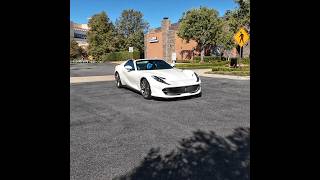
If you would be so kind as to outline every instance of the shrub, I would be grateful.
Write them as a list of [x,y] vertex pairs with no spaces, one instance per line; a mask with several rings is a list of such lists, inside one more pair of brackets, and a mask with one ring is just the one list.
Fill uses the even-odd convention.
[[82,51],[83,51],[82,49],[75,40],[71,40],[70,43],[70,60],[73,60],[81,58]]
[[224,67],[220,66],[218,67],[214,67],[213,66],[212,71],[232,71],[232,69],[228,67]]
[[127,51],[123,51],[119,52],[114,52],[108,53],[102,57],[102,61],[124,61],[130,59],[139,59],[140,57],[140,53],[139,51],[135,51],[133,52],[133,56],[132,58],[132,53],[131,53]]

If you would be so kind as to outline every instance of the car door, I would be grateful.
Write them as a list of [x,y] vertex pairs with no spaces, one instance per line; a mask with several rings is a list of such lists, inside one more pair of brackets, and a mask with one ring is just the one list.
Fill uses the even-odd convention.
[[138,71],[136,64],[136,61],[133,62],[134,64],[135,71],[131,73],[131,78],[132,78],[131,80],[135,87],[135,89],[140,90],[140,83],[141,75],[141,71]]
[[136,85],[137,72],[135,68],[133,60],[129,60],[128,62],[124,64],[124,67],[128,65],[129,65],[134,68],[133,69],[129,71],[124,68],[123,74],[124,74],[126,80],[128,85],[133,88],[139,90],[137,84]]

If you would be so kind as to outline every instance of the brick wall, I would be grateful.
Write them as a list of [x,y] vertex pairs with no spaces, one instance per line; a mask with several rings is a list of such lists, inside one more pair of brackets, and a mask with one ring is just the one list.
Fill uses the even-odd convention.
[[[145,35],[146,40],[145,38],[146,43],[145,45],[146,49],[145,54],[145,58],[163,58],[163,49],[162,40],[163,42],[162,32],[152,32],[150,33]],[[152,37],[156,37],[158,41],[159,42],[155,42],[151,43],[149,41]]]
[[192,40],[188,43],[184,40],[177,36],[179,35],[175,34],[175,50],[177,54],[177,60],[188,60],[194,58],[192,57],[193,53],[193,48],[196,48],[197,44],[196,42]]

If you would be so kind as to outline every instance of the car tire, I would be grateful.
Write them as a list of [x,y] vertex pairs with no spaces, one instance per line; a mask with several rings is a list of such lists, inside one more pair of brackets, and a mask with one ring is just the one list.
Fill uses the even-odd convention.
[[121,89],[122,85],[119,73],[117,71],[115,74],[116,85],[119,89],[120,87]]
[[151,99],[151,89],[149,84],[147,80],[148,79],[142,79],[140,83],[141,91],[142,96],[146,99]]
[[195,96],[197,97],[202,97],[202,92],[200,92],[200,93]]

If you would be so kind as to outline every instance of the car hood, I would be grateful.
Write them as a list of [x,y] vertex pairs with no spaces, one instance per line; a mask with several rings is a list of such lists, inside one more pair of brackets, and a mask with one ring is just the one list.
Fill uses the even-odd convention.
[[193,72],[189,70],[186,71],[186,70],[177,69],[173,68],[173,69],[155,70],[149,70],[145,72],[147,74],[151,76],[153,75],[156,76],[165,78],[165,81],[168,82],[182,81],[187,80],[193,80],[196,78],[193,76]]

